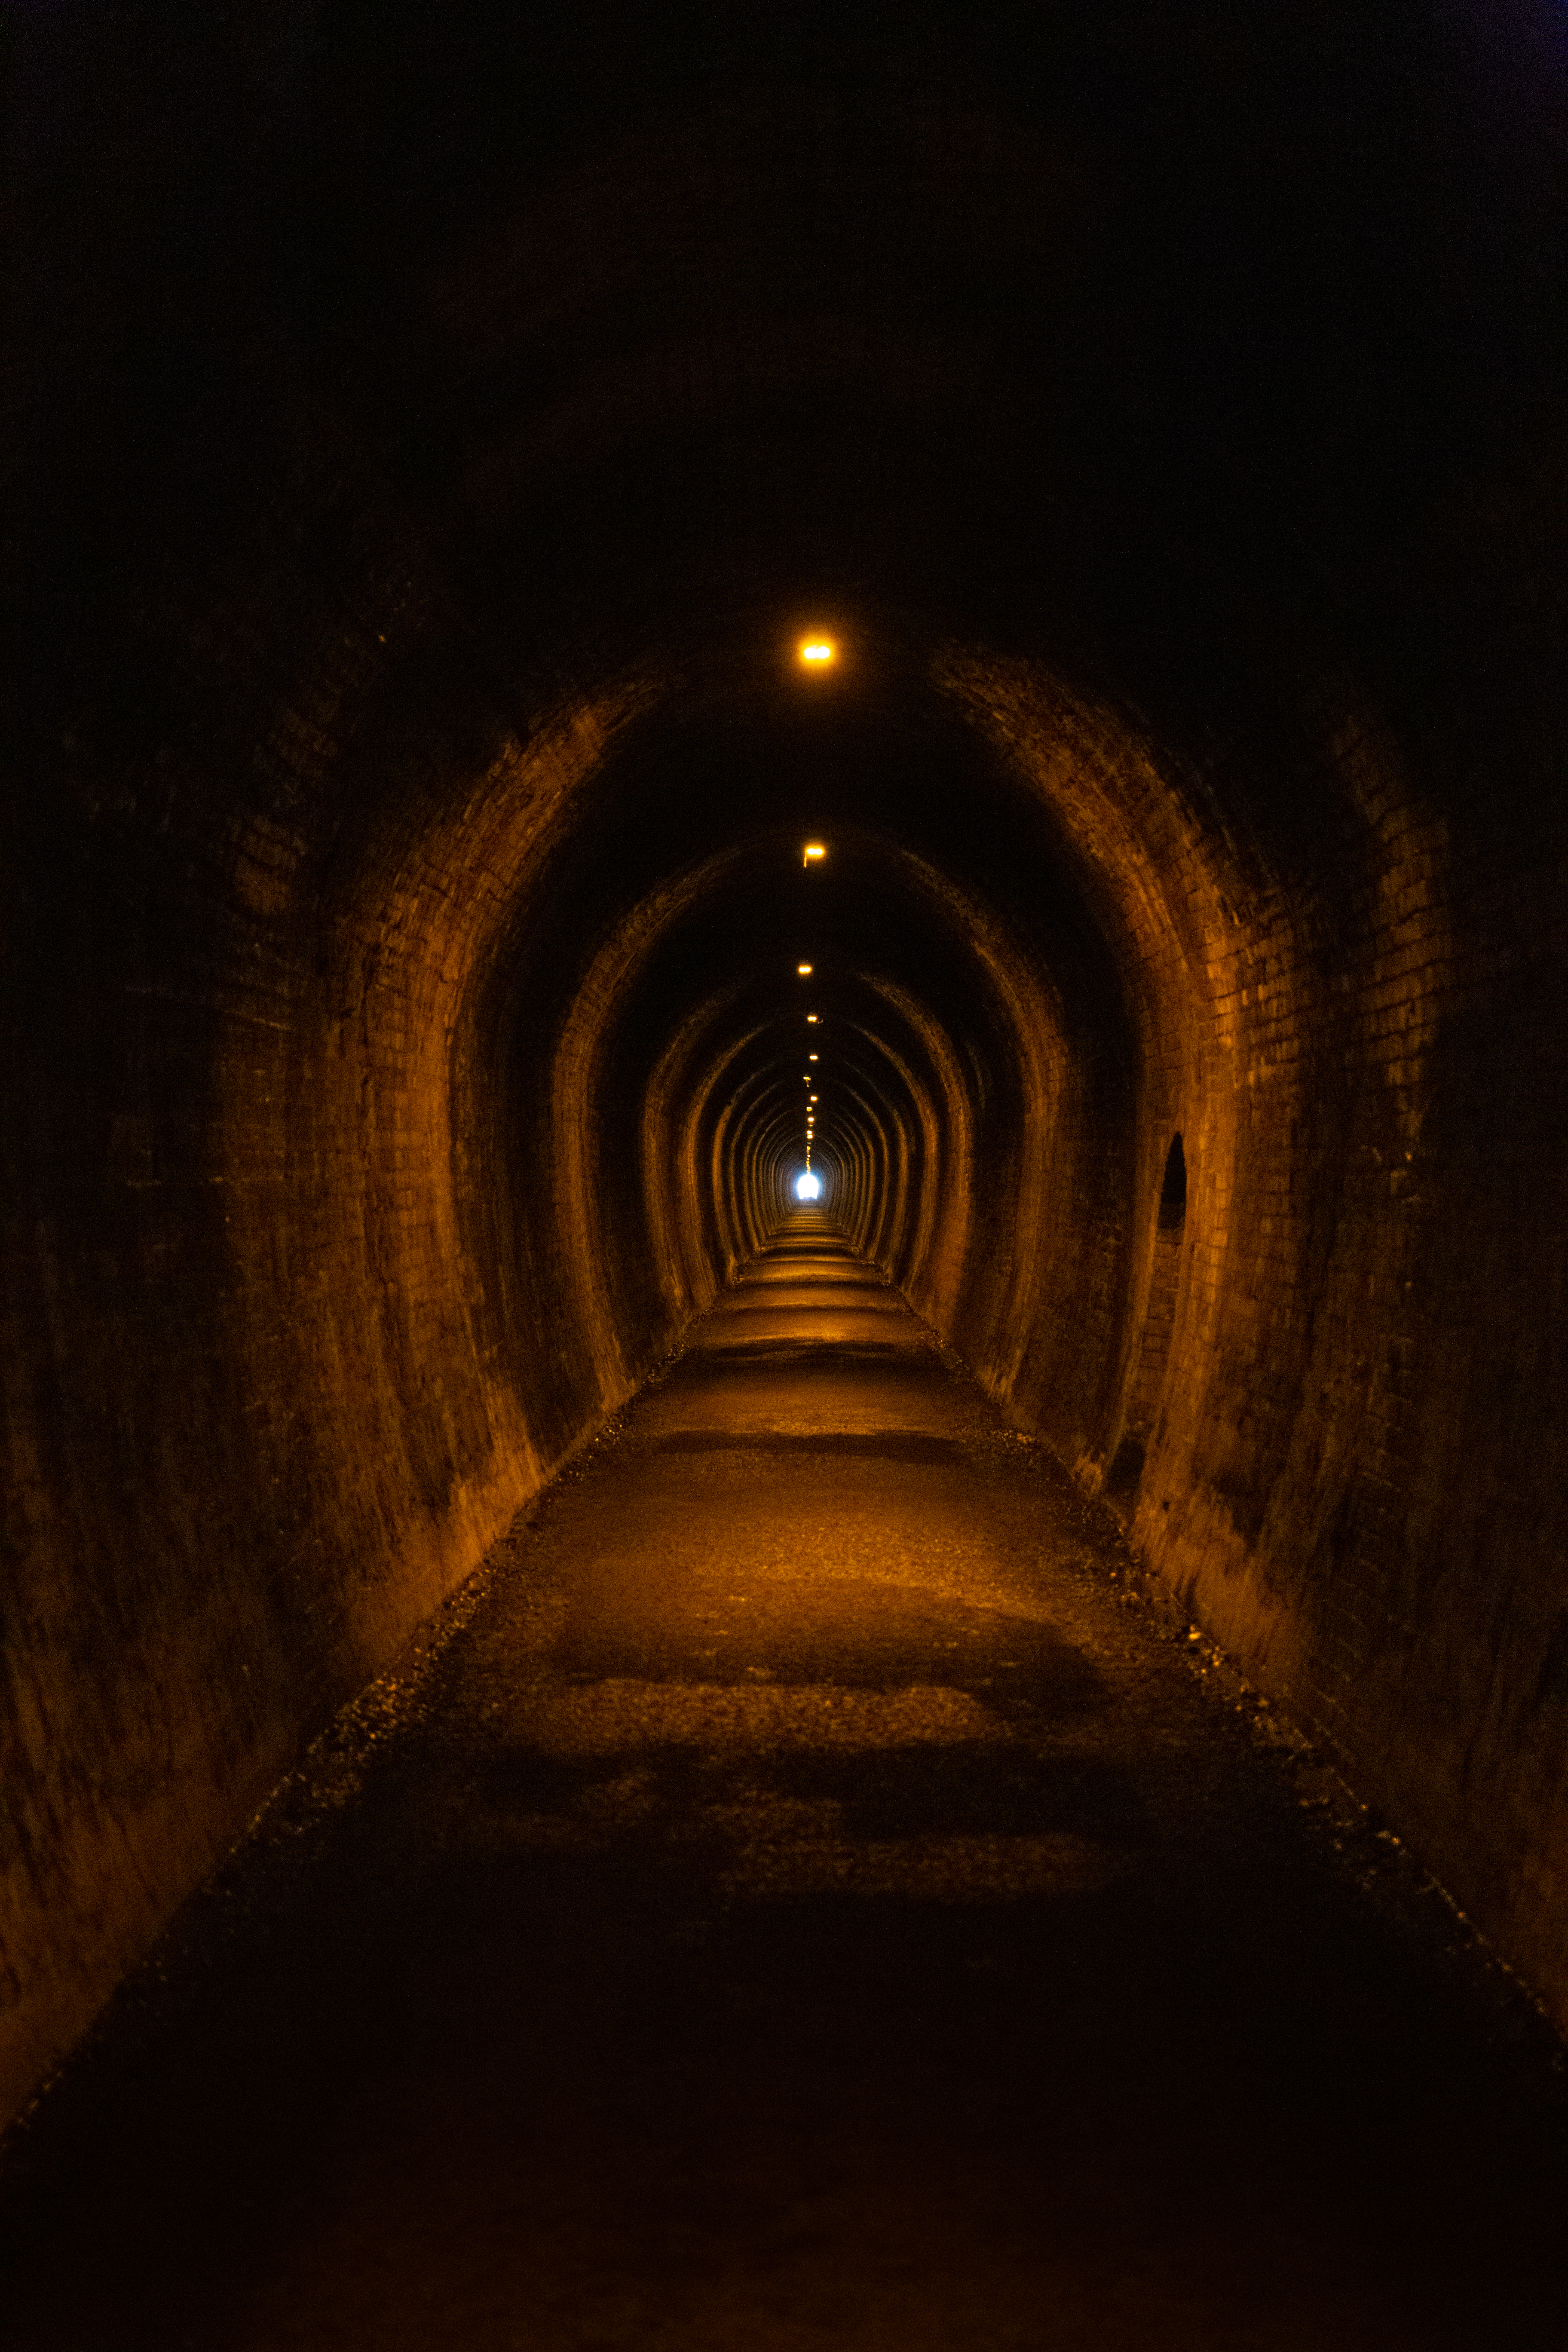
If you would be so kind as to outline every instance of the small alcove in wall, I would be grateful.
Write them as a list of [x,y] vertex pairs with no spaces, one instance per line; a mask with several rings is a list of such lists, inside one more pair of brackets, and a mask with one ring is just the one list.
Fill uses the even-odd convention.
[[1110,1499],[1126,1501],[1135,1495],[1142,1472],[1149,1439],[1159,1412],[1174,1327],[1187,1192],[1187,1173],[1183,1138],[1178,1132],[1169,1145],[1159,1194],[1150,1284],[1121,1439],[1106,1476],[1105,1492]]
[[1182,1136],[1178,1133],[1173,1138],[1166,1159],[1159,1202],[1156,1248],[1168,1244],[1173,1236],[1178,1240],[1184,1225],[1187,1187],[1186,1166]]

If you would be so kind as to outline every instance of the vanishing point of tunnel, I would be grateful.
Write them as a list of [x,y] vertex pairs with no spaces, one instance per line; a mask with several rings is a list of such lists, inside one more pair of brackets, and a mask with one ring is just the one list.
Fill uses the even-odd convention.
[[1557,2352],[1568,2339],[1568,19],[1554,0],[1079,0],[787,11],[611,0],[88,0],[5,18],[6,768],[1,830],[0,2342],[59,2352]]

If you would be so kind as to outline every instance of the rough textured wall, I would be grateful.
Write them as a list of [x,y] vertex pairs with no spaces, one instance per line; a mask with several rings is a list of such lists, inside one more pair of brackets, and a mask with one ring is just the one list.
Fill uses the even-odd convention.
[[[1407,741],[1347,704],[1344,681],[1331,677],[1262,737],[1240,738],[1205,778],[1145,756],[1097,757],[1044,682],[984,664],[953,675],[1070,824],[1137,980],[1149,1073],[1133,1205],[1150,1286],[1133,1318],[1160,1318],[1155,1384],[1139,1389],[1143,1334],[1125,1399],[1152,1426],[1119,1494],[1137,1545],[1249,1671],[1336,1749],[1363,1796],[1386,1811],[1561,2013],[1566,2000],[1561,1859],[1568,1834],[1568,1607],[1560,1540],[1565,1443],[1560,1415],[1565,1195],[1559,1158],[1565,1065],[1561,798],[1549,780],[1562,712],[1533,697],[1459,776],[1436,716]],[[1180,1134],[1189,1173],[1179,1248],[1161,1253],[1158,1201],[1170,1138]],[[1204,819],[1204,800],[1223,786],[1228,838]],[[1456,735],[1474,675],[1451,678]],[[1079,1464],[1092,1486],[1112,1467],[1110,1450]]]
[[[496,1270],[466,1252],[457,1207],[463,1183],[482,1180],[453,1130],[452,1032],[538,824],[595,763],[607,715],[589,708],[464,778],[439,729],[376,712],[379,637],[282,559],[266,598],[220,600],[209,575],[199,620],[170,595],[132,642],[146,664],[184,662],[140,755],[111,740],[96,676],[70,679],[55,713],[47,794],[28,810],[6,1002],[15,1118],[7,1192],[8,1713],[5,1903],[10,2098],[84,2020],[331,1708],[378,1668],[511,1515],[598,1404],[595,1392],[552,1421],[533,1387],[497,1380],[474,1328]],[[458,803],[433,832],[414,790],[366,827],[353,775],[368,741],[426,786],[433,771]],[[328,601],[309,681],[289,677],[295,642],[273,619]],[[267,733],[245,740],[246,702],[267,710]]]

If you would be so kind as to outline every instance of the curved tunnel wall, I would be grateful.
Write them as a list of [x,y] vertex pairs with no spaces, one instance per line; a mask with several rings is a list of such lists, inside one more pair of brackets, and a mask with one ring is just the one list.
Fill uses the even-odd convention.
[[[50,333],[38,335],[28,510],[28,791],[8,802],[6,1438],[9,1482],[4,2105],[21,2101],[334,1707],[376,1671],[767,1234],[801,1152],[802,954],[811,950],[832,1210],[1023,1425],[1040,1430],[1247,1670],[1326,1741],[1562,2016],[1568,1631],[1558,1531],[1563,1482],[1561,593],[1547,557],[1563,473],[1538,455],[1558,378],[1493,281],[1438,327],[1503,330],[1534,406],[1443,382],[1443,432],[1406,395],[1432,344],[1337,321],[1377,383],[1308,433],[1233,368],[1188,215],[1171,235],[1194,310],[1173,324],[1160,283],[1085,185],[1085,47],[1061,52],[1074,106],[1029,121],[994,87],[887,86],[862,57],[828,64],[862,110],[827,131],[810,72],[712,96],[703,171],[679,134],[598,124],[521,189],[483,177],[405,252],[370,220],[393,163],[429,195],[451,129],[398,151],[412,96],[344,11],[323,11],[321,44],[258,53],[194,13],[132,53],[123,28],[29,58]],[[330,320],[287,277],[299,224],[275,196],[313,99],[351,64],[342,183],[321,176]],[[826,286],[805,285],[780,223],[826,155],[856,176],[870,226]],[[837,628],[846,663],[810,701],[787,652],[805,621]],[[1555,250],[1521,137],[1506,220],[1536,257]],[[1321,291],[1298,252],[1268,318],[1278,337]],[[1179,1238],[1162,1238],[1161,1185],[1178,1133],[1188,1175]],[[1283,70],[1265,42],[1247,70],[1300,139]],[[1215,350],[1232,365],[1224,466],[1207,438]],[[1403,196],[1361,183],[1398,252]],[[1145,412],[1123,404],[1148,351],[1164,351]],[[553,370],[542,410],[519,383],[542,353]],[[1229,117],[1184,54],[1189,97]],[[1329,409],[1337,358],[1300,395]]]

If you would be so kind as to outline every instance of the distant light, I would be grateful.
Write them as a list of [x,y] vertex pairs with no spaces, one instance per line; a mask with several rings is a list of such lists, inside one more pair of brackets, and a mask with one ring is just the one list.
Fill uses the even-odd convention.
[[805,1016],[808,1023],[814,1024],[818,1023],[819,1017],[814,1013],[809,1013]]
[[818,1100],[818,1096],[813,1095],[808,1097],[808,1102],[814,1106]]
[[808,867],[811,863],[823,860],[827,853],[825,844],[812,842],[805,845],[803,855],[803,865]]
[[808,1055],[808,1059],[815,1062],[820,1058],[817,1053],[812,1053]]
[[808,1171],[796,1179],[795,1189],[796,1198],[802,1201],[813,1201],[820,1196],[822,1189],[822,1179]]
[[797,971],[800,976],[809,976],[813,971],[814,966],[809,962],[800,962],[797,967]]
[[802,641],[798,648],[801,663],[815,667],[829,667],[837,657],[837,647],[831,639],[822,636],[810,636]]

